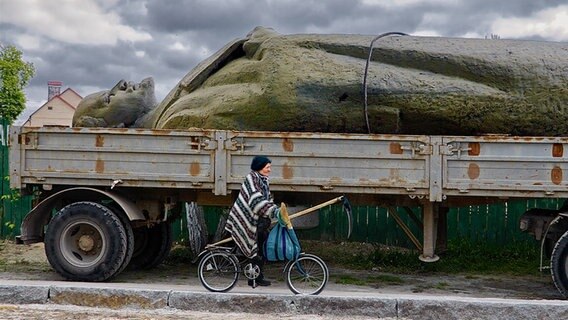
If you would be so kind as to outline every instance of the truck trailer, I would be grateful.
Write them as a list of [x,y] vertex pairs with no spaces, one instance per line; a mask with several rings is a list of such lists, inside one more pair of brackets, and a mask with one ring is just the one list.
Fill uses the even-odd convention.
[[[145,268],[157,265],[168,255],[172,241],[171,223],[179,216],[182,202],[195,202],[200,205],[230,206],[238,193],[253,156],[261,154],[272,158],[271,190],[275,198],[292,205],[307,205],[344,195],[354,204],[420,207],[422,211],[423,236],[419,259],[428,262],[437,262],[436,239],[445,226],[440,218],[451,207],[485,204],[508,200],[537,198],[568,199],[568,137],[559,137],[490,135],[480,136],[461,136],[242,131],[203,129],[174,130],[154,129],[110,128],[16,127],[10,128],[10,185],[22,193],[35,195],[36,203],[22,222],[20,240],[25,243],[45,242],[47,259],[55,270],[70,281],[105,281],[115,276],[127,267]],[[549,254],[552,277],[559,291],[568,298],[568,208],[552,211],[537,208],[526,213],[519,226],[542,242],[545,254]]]

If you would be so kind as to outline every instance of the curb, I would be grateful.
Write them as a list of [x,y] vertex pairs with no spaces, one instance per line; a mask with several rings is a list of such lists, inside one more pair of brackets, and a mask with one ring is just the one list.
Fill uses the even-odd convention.
[[7,285],[0,285],[0,303],[9,304],[55,304],[118,309],[122,308],[149,309],[169,308],[219,313],[230,312],[250,313],[253,309],[256,313],[298,315],[306,315],[315,314],[341,316],[363,316],[376,318],[443,319],[568,319],[568,302],[561,300],[528,300],[485,298],[471,298],[443,296],[403,295],[374,295],[366,297],[344,296],[297,296],[273,294],[223,293],[221,294],[174,290],[149,290],[114,288],[91,288],[67,286]]

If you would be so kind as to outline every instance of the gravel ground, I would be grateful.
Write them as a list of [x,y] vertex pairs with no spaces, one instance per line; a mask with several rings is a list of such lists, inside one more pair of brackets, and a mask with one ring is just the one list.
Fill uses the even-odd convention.
[[[205,312],[187,311],[172,309],[158,309],[150,310],[128,309],[113,310],[109,309],[45,304],[47,305],[4,305],[0,304],[0,319],[10,320],[15,319],[51,319],[55,320],[66,319],[82,319],[99,320],[122,319],[135,320],[190,319],[213,320],[246,320],[259,318],[259,314],[237,313],[226,313],[222,314]],[[349,320],[368,319],[368,317],[339,317],[327,315],[271,315],[263,314],[261,319],[266,320],[297,319],[300,320],[321,320],[325,319],[334,320]],[[383,319],[394,319],[392,318],[380,318]]]
[[[538,275],[516,276],[466,275],[453,275],[389,274],[378,271],[358,271],[341,269],[330,265],[330,272],[331,278],[326,289],[361,293],[367,291],[382,293],[405,294],[449,295],[467,297],[525,299],[534,300],[547,299],[564,299],[555,288],[548,270]],[[30,245],[18,245],[8,242],[1,242],[0,247],[0,279],[15,280],[65,280],[53,271],[48,263],[44,253],[43,242]],[[113,279],[112,283],[149,283],[167,285],[187,285],[201,287],[196,272],[196,266],[189,264],[163,264],[154,269],[138,271],[125,271]],[[266,274],[273,282],[273,287],[281,287],[287,291],[286,285],[282,278],[282,264],[269,264],[266,268]],[[251,291],[255,293],[262,293],[262,287]],[[368,279],[358,284],[353,279]]]

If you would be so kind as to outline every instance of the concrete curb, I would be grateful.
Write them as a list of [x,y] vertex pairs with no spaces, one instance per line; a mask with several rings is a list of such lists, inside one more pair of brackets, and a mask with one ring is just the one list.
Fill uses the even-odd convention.
[[41,286],[22,286],[0,285],[0,303],[13,304],[40,304],[47,303],[49,296],[49,287]]
[[170,308],[221,313],[225,312],[266,313],[297,315],[317,314],[341,316],[366,316],[375,318],[440,319],[568,319],[568,302],[560,300],[530,300],[483,298],[471,298],[444,296],[402,295],[385,295],[371,294],[365,297],[349,296],[300,296],[272,294],[225,293],[221,294],[174,290],[148,290],[133,288],[91,288],[70,286],[0,285],[0,303],[11,304],[55,304],[110,308],[114,309],[123,308],[147,309]]

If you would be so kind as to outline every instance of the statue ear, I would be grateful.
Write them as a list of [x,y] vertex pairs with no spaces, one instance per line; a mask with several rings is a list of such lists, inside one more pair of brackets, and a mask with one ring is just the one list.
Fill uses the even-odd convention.
[[263,42],[258,42],[249,40],[243,43],[243,51],[245,52],[245,56],[249,59],[254,59],[255,54],[257,53],[258,49],[262,43]]
[[269,28],[258,26],[251,31],[247,36],[247,39],[243,45],[243,49],[247,58],[252,59],[257,53],[258,49],[263,42],[273,37],[281,35],[275,31],[271,28]]

